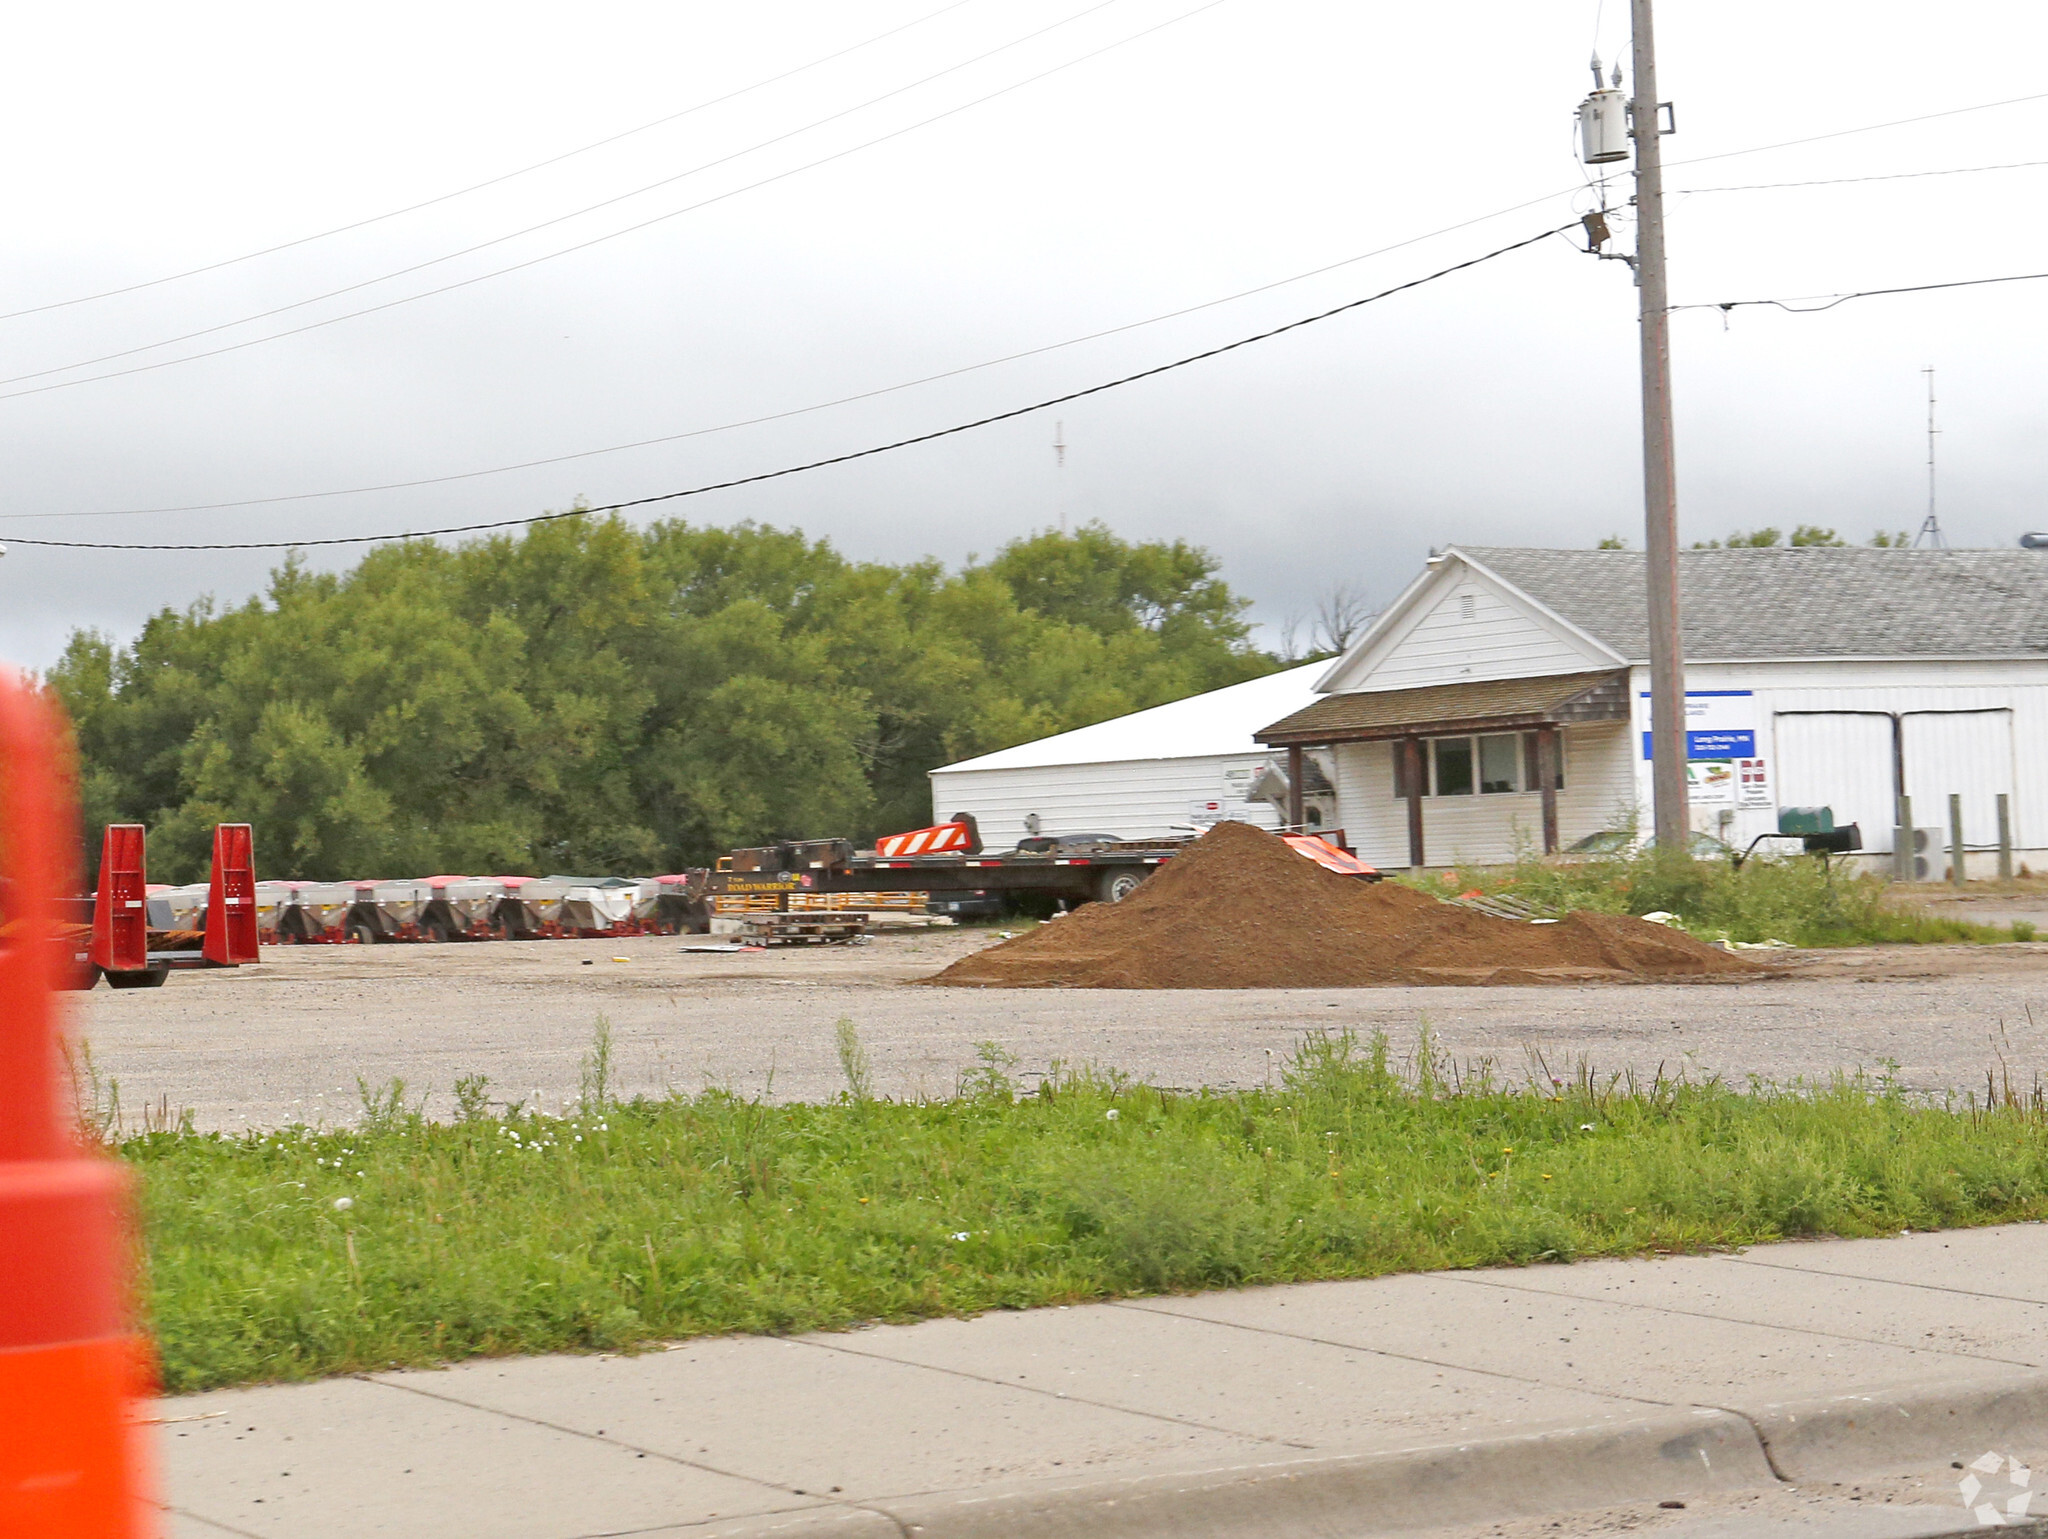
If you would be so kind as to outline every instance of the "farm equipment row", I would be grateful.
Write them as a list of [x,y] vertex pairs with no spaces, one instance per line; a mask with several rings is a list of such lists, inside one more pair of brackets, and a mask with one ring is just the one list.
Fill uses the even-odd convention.
[[413,879],[352,882],[271,881],[256,884],[258,928],[270,943],[448,942],[458,940],[593,938],[682,933],[705,928],[703,903],[689,892],[687,875],[647,878],[477,877],[447,875]]

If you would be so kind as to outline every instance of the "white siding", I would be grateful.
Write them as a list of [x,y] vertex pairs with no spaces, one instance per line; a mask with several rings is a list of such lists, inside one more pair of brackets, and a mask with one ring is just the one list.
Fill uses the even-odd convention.
[[1447,563],[1434,590],[1417,594],[1413,615],[1373,640],[1324,680],[1329,691],[1388,690],[1463,682],[1533,677],[1615,666],[1616,659],[1596,651],[1537,614],[1492,581],[1457,563]]
[[[1914,801],[1915,823],[1946,827],[1948,794],[1964,796],[1966,842],[1984,847],[1995,843],[1995,795],[2009,795],[2018,857],[2039,868],[2048,849],[2048,662],[2029,660],[1843,660],[1839,661],[1714,663],[1688,667],[1688,689],[1754,689],[1759,751],[1768,755],[1775,805],[1829,805],[1839,822],[1859,822],[1867,852],[1882,856],[1891,850],[1892,798],[1891,727],[1885,717],[1801,716],[1786,713],[1822,711],[1931,712],[1996,711],[1991,715],[1903,715],[1906,789]],[[1718,808],[1695,807],[1693,824],[1742,845],[1776,827],[1776,808],[1738,812],[1724,830]],[[1640,691],[1647,687],[1647,670],[1637,668],[1630,684],[1638,731],[1648,723]],[[1634,749],[1640,798],[1649,804],[1648,766]],[[1991,857],[1972,864],[1972,875],[1989,874]]]
[[[1778,806],[1829,806],[1837,824],[1858,823],[1868,848],[1889,851],[1894,813],[1891,723],[1883,717],[1846,715],[1785,715],[1761,726],[1772,735],[1758,738],[1760,750],[1770,743]],[[1743,844],[1776,826],[1772,816],[1744,816]]]
[[[1514,859],[1522,848],[1541,852],[1541,793],[1424,797],[1424,852],[1427,866],[1501,863]],[[1628,724],[1609,723],[1567,728],[1561,733],[1566,783],[1558,798],[1560,844],[1565,845],[1594,832],[1632,823],[1636,796],[1631,776]],[[1407,804],[1394,796],[1393,757],[1397,743],[1340,744],[1335,750],[1339,806],[1348,838],[1363,860],[1386,868],[1404,868],[1408,863]]]
[[1918,826],[1950,826],[1949,795],[1961,796],[1966,846],[1997,847],[1996,796],[2015,796],[2014,712],[1996,713],[1910,716],[1902,719],[1907,794],[1913,801],[1913,817]]
[[1109,832],[1127,838],[1159,837],[1189,823],[1195,804],[1225,799],[1227,815],[1268,829],[1279,825],[1278,811],[1269,804],[1237,801],[1258,766],[1285,762],[1285,752],[988,770],[939,771],[932,775],[935,820],[966,812],[975,815],[987,848],[1008,848],[1027,835],[1025,816],[1036,813],[1043,833]]

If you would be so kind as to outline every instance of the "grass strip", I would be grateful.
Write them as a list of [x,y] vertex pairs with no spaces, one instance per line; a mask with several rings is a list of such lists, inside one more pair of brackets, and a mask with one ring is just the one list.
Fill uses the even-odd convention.
[[1672,913],[1688,932],[1702,939],[1757,943],[1775,940],[1804,948],[1909,943],[2001,943],[2033,941],[2037,926],[2025,920],[1998,926],[1929,913],[1877,876],[1802,855],[1760,855],[1735,868],[1727,859],[1677,857],[1648,845],[1631,851],[1562,860],[1528,853],[1510,865],[1460,866],[1439,873],[1397,878],[1437,896],[1470,893],[1507,895],[1560,911],[1576,909],[1625,914]]
[[367,1098],[362,1126],[229,1135],[162,1129],[112,1141],[140,1178],[147,1246],[147,1295],[168,1389],[181,1391],[509,1353],[602,1349],[717,1332],[784,1332],[1178,1290],[1707,1249],[1813,1235],[1866,1236],[2048,1215],[2048,1124],[2038,1090],[1940,1106],[1915,1103],[1886,1078],[1784,1088],[1575,1078],[1516,1086],[1448,1073],[1426,1045],[1406,1066],[1390,1063],[1385,1039],[1311,1036],[1273,1088],[1245,1093],[1162,1091],[1098,1073],[1062,1073],[1024,1094],[994,1047],[953,1101],[897,1104],[850,1092],[833,1104],[768,1105],[720,1093],[616,1103],[598,1093],[569,1118],[489,1105],[472,1078],[457,1122],[426,1122],[396,1092]]

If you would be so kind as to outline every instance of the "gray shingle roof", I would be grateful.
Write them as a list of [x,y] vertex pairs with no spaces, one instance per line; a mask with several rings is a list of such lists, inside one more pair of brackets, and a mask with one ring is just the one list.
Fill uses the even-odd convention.
[[[1845,656],[2048,656],[2048,552],[1804,547],[1686,551],[1679,554],[1681,616],[1686,654],[1701,659]],[[1632,662],[1648,658],[1644,563],[1641,552],[1454,546]]]
[[1474,730],[1477,725],[1498,726],[1536,725],[1557,720],[1560,709],[1582,697],[1595,697],[1597,706],[1581,715],[1591,719],[1622,719],[1627,715],[1626,674],[1612,671],[1504,680],[1468,681],[1398,690],[1329,695],[1256,733],[1260,742],[1362,741],[1426,730]]

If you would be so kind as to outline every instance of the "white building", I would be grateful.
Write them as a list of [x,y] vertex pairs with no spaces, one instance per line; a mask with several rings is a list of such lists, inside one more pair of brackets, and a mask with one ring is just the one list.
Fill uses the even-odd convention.
[[[1258,729],[1310,705],[1327,664],[1310,664],[930,771],[935,822],[964,811],[975,815],[986,847],[1004,849],[1030,834],[1108,833],[1135,840],[1228,818],[1277,828],[1281,811],[1273,799],[1253,799],[1267,770],[1283,757],[1253,740]],[[1307,767],[1302,820],[1318,824],[1332,815],[1334,799],[1317,771]]]
[[[2048,829],[2048,553],[1809,547],[1688,551],[1679,555],[1693,827],[1740,845],[1775,828],[1779,806],[1831,806],[1837,824],[1858,823],[1866,851],[1888,855],[1902,797],[1919,827],[1945,827],[1950,795],[1961,795],[1967,844],[1996,848],[1999,796],[2005,796],[2018,857],[2041,865]],[[1336,787],[1329,818],[1367,861],[1389,866],[1502,861],[1521,848],[1557,849],[1591,833],[1635,824],[1650,802],[1647,632],[1642,554],[1622,551],[1450,548],[1440,555],[1316,683],[1317,701],[1262,726],[1259,742],[1318,756]],[[1972,858],[1978,874],[1990,874],[1992,855]]]

